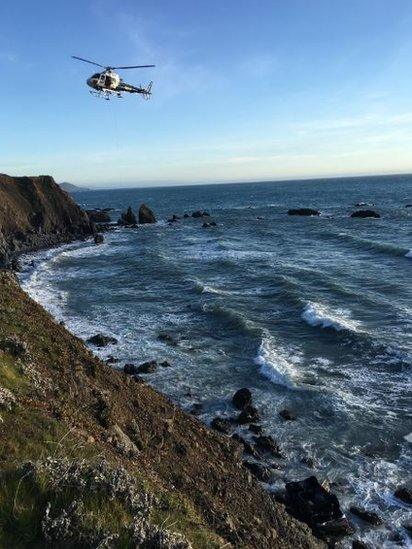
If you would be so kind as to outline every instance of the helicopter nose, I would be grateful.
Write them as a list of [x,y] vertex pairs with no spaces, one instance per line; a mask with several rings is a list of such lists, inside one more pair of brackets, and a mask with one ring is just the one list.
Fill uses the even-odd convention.
[[88,78],[87,81],[87,85],[91,87],[93,87],[92,78]]

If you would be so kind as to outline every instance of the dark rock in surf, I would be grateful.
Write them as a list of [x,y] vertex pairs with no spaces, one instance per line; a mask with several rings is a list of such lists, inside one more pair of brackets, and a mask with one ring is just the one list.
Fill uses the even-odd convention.
[[230,420],[224,418],[218,417],[217,417],[212,420],[211,425],[212,428],[222,433],[226,434],[230,434],[233,430],[233,426]]
[[232,438],[243,446],[243,451],[248,454],[257,459],[259,458],[259,455],[255,448],[245,439],[236,433],[232,434]]
[[149,361],[144,363],[139,366],[138,365],[137,372],[139,374],[147,374],[155,372],[157,369],[157,363],[154,359],[153,361]]
[[260,416],[258,411],[254,406],[248,405],[242,410],[237,419],[238,423],[242,425],[245,424],[249,423],[253,423],[259,420]]
[[209,228],[210,226],[210,224],[205,222],[204,224],[203,222],[202,228]]
[[118,341],[115,337],[108,336],[101,334],[95,334],[97,335],[91,337],[87,339],[87,343],[91,344],[97,347],[105,347],[109,345],[114,345],[118,343]]
[[131,207],[129,206],[126,212],[123,212],[119,221],[118,220],[118,224],[126,226],[133,226],[137,224],[137,220],[135,215],[133,212]]
[[302,216],[319,216],[320,212],[316,210],[308,208],[299,208],[297,209],[289,209],[287,213],[291,216],[297,216],[295,215]]
[[216,227],[217,225],[218,224],[214,221],[211,221],[209,225],[211,226],[209,227]]
[[194,212],[193,211],[192,216],[194,218],[201,218],[203,214],[202,215],[202,211],[199,210]]
[[102,244],[104,241],[104,236],[101,234],[96,234],[94,238],[95,245],[96,244]]
[[160,366],[166,368],[171,367],[171,365],[168,361],[164,360],[166,361],[162,361],[160,364]]
[[128,375],[136,375],[138,372],[138,368],[132,363],[128,363],[124,365],[124,373]]
[[194,403],[191,408],[190,407],[189,413],[196,416],[201,415],[203,412],[203,405],[200,403]]
[[249,427],[249,431],[253,432],[253,433],[258,435],[262,433],[263,431],[263,429],[261,425],[257,424],[250,424]]
[[186,219],[190,217],[191,216],[187,213],[184,213],[183,217]]
[[144,204],[142,204],[139,209],[139,224],[149,224],[156,223],[156,219],[152,211],[149,207]]
[[339,502],[336,496],[328,491],[320,484],[314,475],[304,480],[295,482],[290,482],[286,484],[286,496],[285,498],[287,510],[296,518],[307,524],[312,528],[314,532],[323,537],[339,537],[351,533],[353,529],[345,517],[340,507]]
[[407,487],[399,487],[395,492],[394,494],[396,498],[410,505],[412,505],[412,490]]
[[352,506],[349,510],[355,516],[359,518],[365,522],[375,526],[382,524],[382,519],[376,513],[368,511],[364,509]]
[[288,421],[294,421],[298,418],[297,417],[294,413],[287,409],[284,409],[279,412],[279,416]]
[[349,216],[352,218],[380,218],[380,214],[372,210],[359,210],[354,212]]
[[408,204],[404,207],[407,208],[412,208],[412,204]]
[[111,221],[110,215],[106,211],[102,210],[95,209],[93,210],[86,210],[86,212],[91,222],[96,223],[107,223]]
[[243,464],[259,481],[269,483],[272,479],[272,474],[271,470],[267,467],[261,464],[253,462],[248,461],[244,460]]
[[242,388],[237,391],[234,394],[232,398],[232,402],[235,407],[240,410],[242,410],[247,406],[252,404],[252,396],[251,391],[247,388]]
[[116,358],[111,355],[109,355],[106,360],[106,364],[114,364],[120,362],[120,360]]
[[253,439],[255,442],[257,450],[261,452],[271,454],[276,457],[281,457],[280,449],[278,445],[274,439],[269,435],[261,435],[259,436],[254,436]]
[[178,343],[170,334],[164,333],[162,333],[158,335],[158,339],[161,341],[162,341],[171,346],[177,346],[178,344]]

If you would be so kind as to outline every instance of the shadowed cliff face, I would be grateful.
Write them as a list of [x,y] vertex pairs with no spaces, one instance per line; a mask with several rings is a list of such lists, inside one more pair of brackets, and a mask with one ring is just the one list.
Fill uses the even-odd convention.
[[74,239],[86,237],[94,233],[94,228],[87,215],[72,199],[68,194],[61,190],[52,177],[48,176],[30,177],[11,177],[0,173],[0,267],[7,267],[15,254],[24,251],[34,250],[70,241]]

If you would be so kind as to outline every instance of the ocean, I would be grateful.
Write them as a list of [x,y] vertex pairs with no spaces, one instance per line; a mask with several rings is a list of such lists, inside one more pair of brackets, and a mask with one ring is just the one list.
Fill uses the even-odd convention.
[[[147,381],[187,411],[197,402],[203,405],[200,419],[208,424],[215,416],[234,417],[231,396],[240,387],[249,387],[262,417],[263,430],[277,439],[286,458],[279,461],[278,480],[267,489],[281,489],[285,481],[302,479],[314,474],[322,481],[327,480],[346,511],[352,504],[380,513],[385,524],[372,528],[353,517],[358,537],[378,547],[412,546],[404,525],[412,520],[411,508],[392,495],[397,487],[411,482],[412,450],[411,370],[412,362],[412,207],[412,176],[387,176],[322,180],[87,191],[72,195],[83,208],[115,208],[111,213],[114,222],[130,204],[136,211],[142,202],[150,206],[159,220],[157,224],[105,233],[105,242],[98,246],[89,241],[24,256],[21,278],[24,289],[78,336],[85,339],[99,332],[117,337],[119,344],[98,351],[102,359],[112,355],[121,361],[113,367],[150,360],[168,361],[171,365],[146,376]],[[201,209],[208,210],[218,227],[202,228],[203,219],[183,219],[168,225],[166,218]],[[381,214],[381,219],[350,219],[360,201]],[[319,217],[287,216],[288,208],[309,207],[322,211]],[[297,421],[286,421],[278,415],[283,408],[295,413]],[[173,347],[157,337],[167,332],[179,343]],[[341,547],[350,547],[350,540],[345,540]]]

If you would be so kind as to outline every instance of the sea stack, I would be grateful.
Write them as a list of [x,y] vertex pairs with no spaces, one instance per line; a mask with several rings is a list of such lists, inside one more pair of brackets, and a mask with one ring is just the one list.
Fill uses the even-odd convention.
[[142,203],[139,209],[139,224],[141,224],[156,223],[156,219],[152,211],[149,207]]

